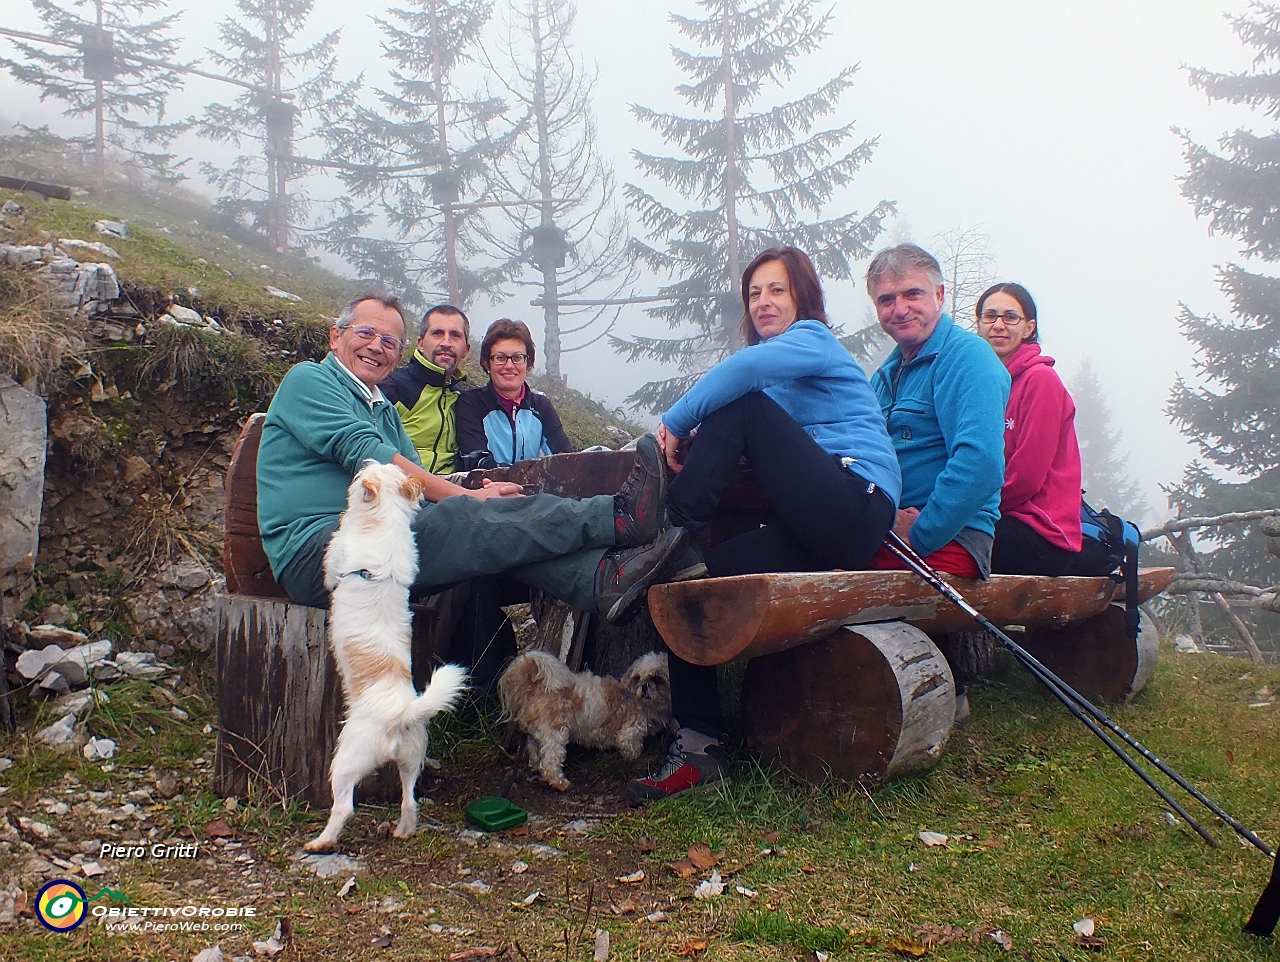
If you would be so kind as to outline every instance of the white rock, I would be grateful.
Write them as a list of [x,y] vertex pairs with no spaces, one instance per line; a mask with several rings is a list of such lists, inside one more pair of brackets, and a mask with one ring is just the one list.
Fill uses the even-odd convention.
[[89,691],[79,691],[64,696],[56,701],[53,706],[53,710],[61,715],[69,713],[79,715],[93,703],[94,699],[93,693]]
[[114,661],[110,660],[105,660],[94,667],[92,671],[92,677],[98,681],[112,681],[122,677],[122,672]]
[[154,653],[148,652],[119,652],[114,660],[117,667],[126,674],[132,677],[153,677],[173,671],[172,667],[156,661]]
[[1086,918],[1073,923],[1073,930],[1076,935],[1088,937],[1093,936],[1095,929],[1094,919]]
[[202,950],[193,958],[192,962],[225,962],[226,958],[219,944],[206,948]]
[[327,878],[331,876],[340,874],[353,875],[363,871],[363,865],[353,858],[344,854],[336,853],[322,855],[303,853],[299,859],[303,868],[321,878]]
[[25,679],[34,679],[40,676],[47,668],[63,658],[66,654],[61,647],[55,644],[50,644],[42,649],[25,651],[19,655],[16,665],[18,671]]
[[57,243],[63,247],[69,247],[88,250],[100,255],[118,259],[120,255],[114,249],[107,245],[99,242],[90,242],[76,239],[64,238],[60,238]]
[[57,746],[66,744],[72,739],[77,717],[73,714],[67,714],[58,721],[38,732],[36,736],[37,740],[51,746]]
[[6,757],[0,757],[0,772],[3,772],[14,764],[13,759]]
[[119,222],[107,220],[99,220],[94,223],[93,227],[99,233],[124,239],[128,238],[128,224],[125,222]]
[[110,638],[97,641],[77,647],[66,653],[60,660],[53,664],[54,669],[65,676],[74,686],[86,683],[92,668],[110,656],[114,646]]
[[105,869],[96,861],[86,861],[80,865],[81,871],[85,877],[92,878],[107,874]]
[[40,644],[44,645],[55,644],[68,650],[88,642],[88,636],[80,632],[62,626],[46,623],[31,628],[28,634],[28,645]]
[[19,816],[18,821],[22,830],[35,837],[42,840],[47,840],[57,833],[48,825],[39,821]]
[[480,879],[476,879],[467,882],[453,883],[452,887],[462,889],[478,896],[487,895],[492,891],[492,886]]
[[168,306],[166,314],[172,317],[179,322],[185,324],[192,324],[200,326],[204,326],[204,318],[199,312],[175,303]]
[[300,302],[303,300],[301,297],[274,287],[267,284],[265,288],[268,293],[274,297],[280,298],[294,302]]
[[610,954],[610,934],[608,930],[598,929],[595,934],[593,956],[593,962],[607,962]]
[[69,693],[70,689],[70,683],[65,676],[56,671],[48,670],[40,682],[40,688],[63,695]]
[[114,756],[116,749],[116,744],[112,739],[94,738],[90,739],[84,746],[82,750],[86,759],[92,761],[109,759]]

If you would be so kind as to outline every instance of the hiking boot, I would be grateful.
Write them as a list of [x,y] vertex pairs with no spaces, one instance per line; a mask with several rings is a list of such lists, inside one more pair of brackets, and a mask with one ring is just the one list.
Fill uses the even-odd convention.
[[596,572],[595,597],[597,608],[610,624],[617,623],[648,586],[657,582],[673,555],[687,538],[684,528],[672,527],[661,532],[651,543],[636,547],[610,549],[603,557]]
[[725,781],[728,776],[727,756],[718,742],[690,729],[681,728],[676,734],[670,745],[661,768],[645,778],[633,780],[627,786],[626,793],[629,800],[636,804],[677,796],[694,789]]
[[618,493],[614,495],[615,525],[615,544],[619,547],[632,547],[646,545],[653,541],[666,522],[667,484],[665,459],[655,437],[646,433],[638,440],[634,466]]
[[655,583],[670,583],[701,579],[708,577],[708,570],[701,551],[692,536],[687,536],[677,548],[673,550],[663,571]]

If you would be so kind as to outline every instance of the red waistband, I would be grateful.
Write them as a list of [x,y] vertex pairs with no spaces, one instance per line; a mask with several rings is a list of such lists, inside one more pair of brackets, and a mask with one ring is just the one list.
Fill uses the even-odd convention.
[[[924,557],[925,562],[935,570],[968,579],[977,579],[981,576],[977,564],[971,555],[955,541],[950,541],[936,552]],[[870,570],[906,570],[907,566],[891,553],[887,547],[882,545],[872,559],[869,565]]]

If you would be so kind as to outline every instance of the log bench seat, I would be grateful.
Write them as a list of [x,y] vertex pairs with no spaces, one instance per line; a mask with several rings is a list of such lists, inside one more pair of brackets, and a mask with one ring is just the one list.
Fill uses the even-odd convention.
[[[694,664],[713,665],[748,659],[741,701],[749,747],[807,777],[879,781],[926,770],[939,759],[954,721],[955,689],[950,667],[928,634],[972,628],[968,616],[909,572],[830,572],[742,576],[655,586],[647,595],[655,629],[673,652]],[[257,414],[245,426],[228,471],[225,559],[229,595],[220,610],[217,649],[220,728],[214,788],[224,795],[266,790],[281,801],[296,797],[321,806],[329,805],[327,769],[342,715],[341,685],[326,641],[326,612],[290,604],[272,577],[257,531],[255,465],[263,415]],[[1135,696],[1152,676],[1158,654],[1153,630],[1132,641],[1124,634],[1123,587],[1115,579],[995,576],[985,582],[953,581],[959,591],[996,624],[1024,628],[1024,646],[1086,697],[1118,702]],[[583,498],[618,491],[634,460],[630,451],[565,454],[455,477],[464,486],[479,487],[484,479],[516,481],[531,492]],[[415,685],[424,686],[432,658],[445,649],[464,587],[415,604],[413,654]],[[726,490],[712,525],[698,536],[704,548],[760,525],[771,511],[746,472]],[[1144,601],[1170,584],[1174,569],[1148,569],[1140,577],[1140,597]],[[387,797],[399,794],[393,778],[386,778]]]

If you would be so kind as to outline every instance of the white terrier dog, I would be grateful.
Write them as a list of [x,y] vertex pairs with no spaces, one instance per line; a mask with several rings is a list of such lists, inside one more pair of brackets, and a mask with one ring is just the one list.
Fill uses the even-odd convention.
[[466,672],[456,664],[437,668],[426,691],[419,695],[413,687],[410,656],[411,629],[408,593],[418,569],[418,555],[410,522],[422,493],[421,483],[394,466],[369,463],[356,475],[348,491],[348,506],[324,556],[325,582],[332,595],[329,623],[333,650],[341,673],[347,713],[331,765],[332,811],[324,832],[303,847],[310,852],[332,851],[347,819],[352,815],[354,788],[367,775],[391,760],[398,765],[402,786],[401,816],[393,834],[398,837],[411,836],[417,825],[415,786],[428,746],[427,723],[439,712],[451,709],[465,686]]
[[498,692],[505,711],[528,736],[529,763],[549,786],[562,791],[571,785],[562,772],[568,743],[603,749],[616,748],[630,761],[638,757],[648,733],[661,729],[671,718],[671,696],[667,654],[654,651],[635,660],[619,681],[587,672],[575,673],[549,653],[535,650],[519,654],[499,679]]

